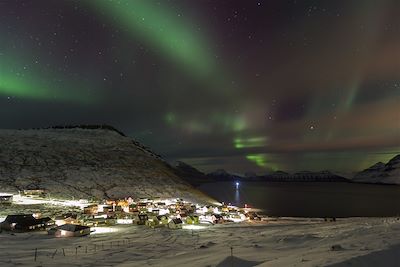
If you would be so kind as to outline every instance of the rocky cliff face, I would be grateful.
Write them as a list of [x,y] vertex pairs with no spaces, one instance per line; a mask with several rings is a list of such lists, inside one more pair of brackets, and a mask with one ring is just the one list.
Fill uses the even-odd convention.
[[360,182],[372,183],[395,184],[400,184],[400,155],[398,155],[393,158],[387,163],[385,164],[381,162],[377,163],[369,168],[364,170],[365,171],[360,172],[354,176],[353,181]]
[[68,198],[95,198],[100,199],[132,196],[133,197],[175,197],[202,202],[207,202],[212,200],[192,187],[175,174],[170,166],[159,157],[132,139],[110,129],[87,129],[75,128],[71,129],[6,130],[0,130],[0,192],[14,192],[18,190],[38,188],[44,188],[53,196]]

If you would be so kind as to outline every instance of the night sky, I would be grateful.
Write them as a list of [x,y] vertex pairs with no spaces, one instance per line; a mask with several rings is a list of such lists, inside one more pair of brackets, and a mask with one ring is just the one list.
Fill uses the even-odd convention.
[[1,0],[0,5],[0,128],[26,128],[70,124],[110,124],[147,145],[171,162],[182,160],[204,171],[210,171],[221,168],[240,173],[248,171],[263,173],[275,170],[297,171],[330,169],[345,172],[357,171],[379,161],[386,161],[400,151],[400,0],[277,1],[212,1],[90,0],[86,1],[38,0]]

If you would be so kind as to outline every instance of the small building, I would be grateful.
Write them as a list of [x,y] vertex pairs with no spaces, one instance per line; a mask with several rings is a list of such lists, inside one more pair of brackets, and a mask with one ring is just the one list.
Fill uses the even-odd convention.
[[46,193],[44,189],[34,188],[36,189],[26,189],[22,191],[22,195],[32,197],[43,197],[47,194]]
[[[97,212],[102,212],[106,213],[110,212],[114,212],[115,209],[114,208],[112,205],[98,205]],[[94,207],[93,208],[94,210]]]
[[84,207],[84,214],[97,214],[98,212],[98,205],[96,204],[92,204],[94,205],[90,205],[86,207]]
[[220,214],[213,214],[212,217],[212,221],[214,224],[218,224],[226,222],[225,221],[222,215]]
[[48,233],[49,235],[53,235],[56,237],[79,237],[83,236],[90,235],[90,227],[81,225],[67,224],[59,226],[58,226],[49,230]]
[[69,213],[67,213],[60,216],[55,217],[55,224],[58,226],[66,224],[78,224],[79,222],[79,220],[77,218],[77,214]]
[[38,230],[45,230],[48,226],[52,226],[53,222],[50,218],[46,217],[46,218],[37,219],[32,216],[32,214],[24,214],[20,215],[8,215],[4,221],[0,224],[0,229],[8,231],[23,232]]
[[147,220],[148,220],[148,215],[146,214],[139,214],[138,217],[137,224],[140,225],[145,225]]
[[189,214],[188,210],[184,207],[182,208],[179,210],[178,209],[176,213],[178,213],[181,217],[185,217]]
[[158,209],[153,209],[152,208],[151,213],[155,215],[159,215],[160,214],[160,210]]
[[0,204],[12,204],[13,200],[13,195],[3,194],[1,194],[0,197]]
[[253,212],[249,212],[245,214],[246,218],[248,218],[250,220],[256,220],[260,221],[261,219],[261,218],[257,213]]
[[186,217],[186,224],[199,224],[199,216],[195,215],[190,215]]
[[139,212],[139,210],[136,204],[130,204],[129,207],[129,211],[130,213],[134,213]]
[[148,219],[145,223],[145,225],[152,228],[159,227],[159,225],[160,225],[158,220],[156,216],[152,216],[152,217]]
[[157,218],[161,225],[166,226],[168,225],[168,217],[164,215],[158,215]]
[[89,226],[95,226],[93,227],[100,226],[104,226],[115,225],[117,220],[112,218],[107,217],[107,215],[104,216],[100,215],[95,215],[91,216],[85,217],[84,221],[84,225]]
[[239,213],[232,212],[225,214],[223,218],[224,218],[225,221],[232,222],[240,222],[245,220],[246,218],[246,216],[244,214],[240,213]]
[[156,207],[161,208],[165,208],[166,207],[166,203],[164,202],[157,202],[156,205]]
[[165,226],[168,225],[168,218],[166,216],[162,215],[157,215],[159,216],[153,216],[146,221],[146,226],[152,227],[152,228]]
[[40,218],[37,220],[41,220],[43,224],[44,224],[46,229],[50,228],[51,227],[55,226],[55,221],[53,220],[49,217],[42,217],[44,218]]
[[182,229],[182,225],[183,223],[181,219],[177,218],[173,219],[168,223],[168,228],[171,229]]
[[148,204],[145,202],[139,202],[137,205],[137,209],[141,212],[146,212],[148,207]]

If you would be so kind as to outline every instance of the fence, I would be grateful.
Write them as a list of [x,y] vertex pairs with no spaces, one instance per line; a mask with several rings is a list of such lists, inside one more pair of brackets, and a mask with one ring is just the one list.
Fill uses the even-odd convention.
[[118,248],[123,247],[128,248],[132,247],[133,243],[130,238],[125,238],[127,239],[116,240],[104,242],[99,242],[88,244],[76,246],[68,246],[59,248],[49,249],[43,249],[35,248],[32,252],[33,258],[35,262],[39,260],[48,259],[54,259],[57,257],[76,257],[80,256],[93,254],[109,249]]
[[[108,241],[98,241],[90,240],[91,243],[75,246],[67,246],[50,249],[46,248],[35,248],[31,253],[34,261],[43,261],[48,259],[53,260],[57,258],[64,257],[71,257],[88,256],[93,255],[100,252],[112,249],[123,248],[127,248],[127,249],[138,246],[137,242],[130,238],[123,238],[125,239],[120,239]],[[199,231],[194,232],[192,229],[192,231],[182,232],[181,231],[179,235],[175,235],[179,232],[173,232],[176,234],[169,236],[177,238],[184,236],[188,237],[192,240],[194,247],[199,241],[200,235]],[[149,231],[147,236],[142,236],[144,239],[155,234],[155,228],[154,231]]]

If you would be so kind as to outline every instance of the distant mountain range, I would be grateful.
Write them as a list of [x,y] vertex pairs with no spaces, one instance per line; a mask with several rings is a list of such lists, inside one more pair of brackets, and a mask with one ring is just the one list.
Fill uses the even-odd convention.
[[197,186],[204,183],[222,181],[255,181],[278,182],[350,182],[350,180],[335,174],[328,171],[316,172],[307,172],[307,171],[290,174],[282,171],[278,171],[263,175],[259,175],[248,173],[244,176],[233,174],[221,169],[215,171],[207,174],[203,173],[191,166],[180,161],[175,167],[177,175],[183,178],[188,182],[195,186]]
[[379,162],[372,166],[358,173],[354,176],[353,181],[358,182],[370,183],[391,184],[400,184],[400,154],[399,154],[386,163]]
[[262,175],[257,175],[252,173],[248,173],[243,176],[235,174],[232,174],[222,169],[206,174],[183,162],[178,162],[175,168],[177,174],[188,182],[195,186],[197,186],[203,183],[222,181],[254,181],[277,182],[351,182],[368,183],[391,184],[400,184],[400,155],[398,155],[385,164],[380,162],[367,169],[356,174],[350,179],[329,171],[312,172],[308,171],[303,171],[291,174],[283,171],[278,171]]

